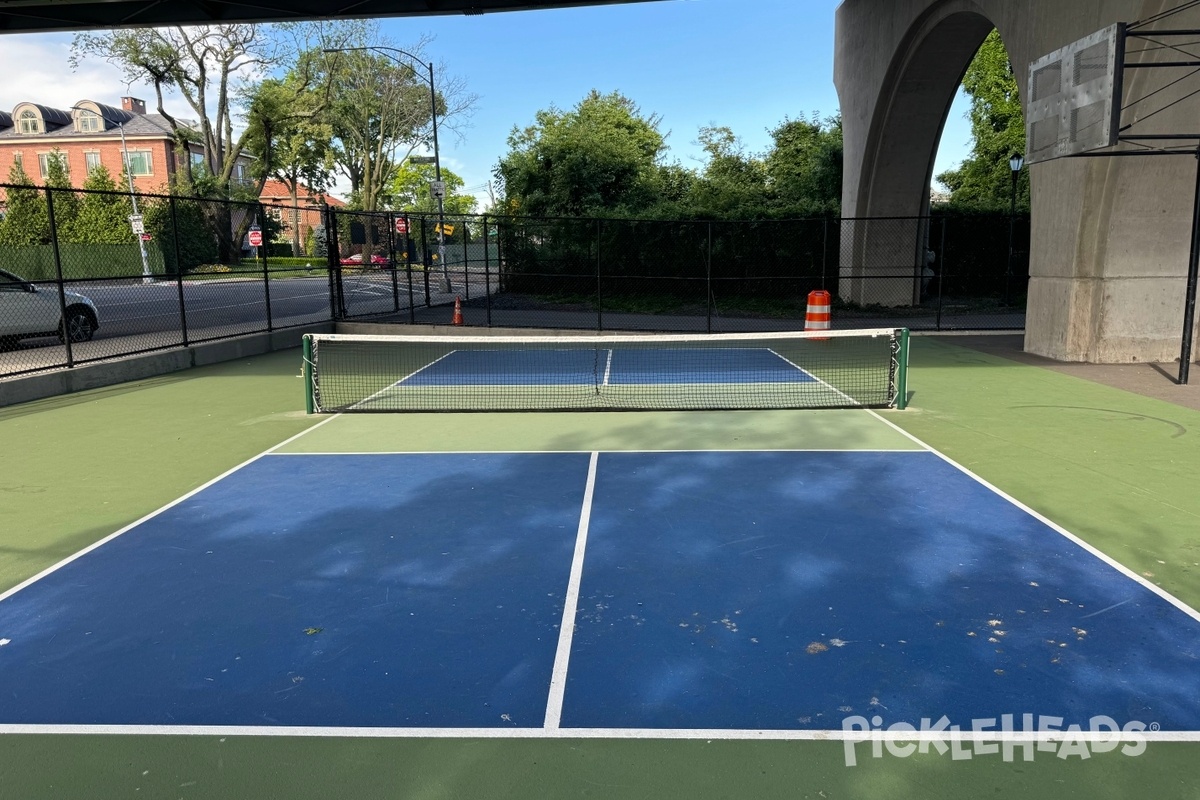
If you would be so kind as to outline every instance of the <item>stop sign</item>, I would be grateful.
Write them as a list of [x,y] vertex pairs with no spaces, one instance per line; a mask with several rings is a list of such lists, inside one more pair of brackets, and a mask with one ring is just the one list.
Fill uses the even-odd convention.
[[251,247],[260,247],[262,244],[262,232],[260,228],[256,227],[249,228],[248,237],[248,241]]
[[395,232],[398,234],[403,235],[407,233],[408,229],[408,220],[404,217],[395,217]]

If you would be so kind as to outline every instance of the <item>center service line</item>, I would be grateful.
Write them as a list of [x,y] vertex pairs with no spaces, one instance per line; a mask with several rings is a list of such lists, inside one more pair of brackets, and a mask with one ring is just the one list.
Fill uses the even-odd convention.
[[582,572],[597,472],[598,452],[592,451],[590,458],[585,490],[567,592],[565,599],[558,644],[554,663],[544,724],[545,729],[555,730],[559,728],[563,704],[568,666],[573,637]]

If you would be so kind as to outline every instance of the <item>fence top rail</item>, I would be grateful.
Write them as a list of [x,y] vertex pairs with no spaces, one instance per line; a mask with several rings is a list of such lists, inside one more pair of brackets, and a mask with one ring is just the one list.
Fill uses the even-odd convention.
[[89,189],[80,187],[57,187],[34,183],[26,184],[16,184],[0,181],[0,191],[19,190],[49,191],[53,193],[73,193],[83,195],[111,196],[122,198],[133,196],[139,199],[168,200],[220,204],[250,209],[268,208],[293,209],[303,211],[321,211],[325,205],[287,205],[272,201],[268,202],[261,199],[240,200],[228,198],[205,197],[192,195],[169,194],[141,191]]

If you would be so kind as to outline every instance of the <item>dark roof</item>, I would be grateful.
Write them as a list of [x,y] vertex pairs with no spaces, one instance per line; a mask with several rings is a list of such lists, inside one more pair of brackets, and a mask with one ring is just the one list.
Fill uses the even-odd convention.
[[[1,119],[0,140],[58,141],[82,138],[108,137],[119,138],[122,134],[116,125],[125,118],[124,132],[126,137],[139,136],[157,136],[170,139],[172,135],[170,125],[164,117],[158,114],[135,114],[111,107],[100,105],[102,115],[108,123],[106,130],[98,132],[82,132],[76,131],[70,114],[56,109],[48,109],[59,113],[52,118],[45,113],[45,107],[39,106],[47,123],[47,132],[39,134],[22,134],[17,129],[10,114],[5,113]],[[65,121],[61,120],[65,113]]]
[[25,32],[184,24],[290,21],[309,19],[360,18],[430,15],[468,14],[604,4],[618,2],[642,2],[646,0],[253,0],[246,2],[227,0],[173,0],[169,3],[158,0],[23,0],[19,3],[0,2],[0,32]]

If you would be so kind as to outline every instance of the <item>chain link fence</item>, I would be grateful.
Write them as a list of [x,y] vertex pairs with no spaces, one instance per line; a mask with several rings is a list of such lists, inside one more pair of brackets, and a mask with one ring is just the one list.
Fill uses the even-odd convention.
[[822,287],[834,294],[834,327],[903,326],[918,330],[1022,330],[1028,274],[1029,218],[1003,215],[935,215],[927,218],[736,221],[671,221],[519,218],[352,211],[327,207],[265,207],[260,203],[0,184],[7,206],[0,228],[0,375],[13,375],[333,320],[366,318],[417,324],[449,324],[455,299],[462,301],[466,325],[571,329],[717,332],[802,329],[808,291]]

